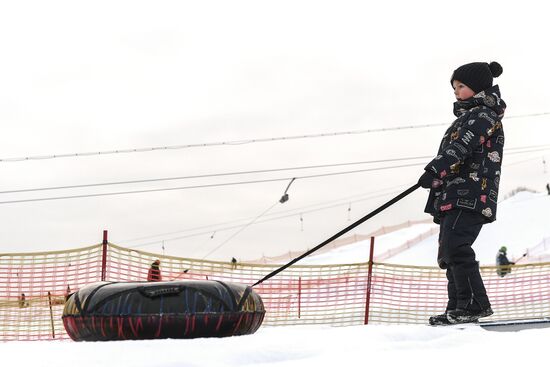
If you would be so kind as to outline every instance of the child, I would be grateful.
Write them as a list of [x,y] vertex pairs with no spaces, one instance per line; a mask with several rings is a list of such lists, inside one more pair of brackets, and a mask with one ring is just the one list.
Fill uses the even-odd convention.
[[431,189],[425,211],[434,217],[434,222],[440,224],[438,259],[439,268],[446,269],[448,300],[445,314],[430,317],[429,324],[436,325],[471,322],[493,314],[480,273],[472,246],[483,225],[496,219],[497,202],[504,142],[504,134],[501,121],[506,105],[501,98],[498,85],[493,86],[493,77],[501,76],[502,68],[498,62],[475,62],[461,66],[455,70],[451,78],[451,83],[457,100],[454,104],[454,113],[457,118],[444,134],[436,157],[425,167],[425,171],[419,180],[420,186]]
[[152,282],[157,282],[162,281],[162,277],[160,268],[160,260],[157,259],[152,263],[150,268],[148,272],[147,281]]

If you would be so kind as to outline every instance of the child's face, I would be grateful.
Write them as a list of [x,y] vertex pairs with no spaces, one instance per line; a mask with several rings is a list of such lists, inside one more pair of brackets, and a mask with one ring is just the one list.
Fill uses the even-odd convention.
[[461,82],[457,80],[453,80],[453,83],[454,93],[457,100],[465,100],[475,95],[475,92],[467,86]]

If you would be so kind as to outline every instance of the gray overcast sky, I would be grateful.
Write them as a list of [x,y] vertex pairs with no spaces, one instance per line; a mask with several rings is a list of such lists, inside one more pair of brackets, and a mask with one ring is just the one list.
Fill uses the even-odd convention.
[[[505,71],[497,81],[511,116],[550,112],[548,36],[550,32],[545,2],[462,1],[458,2],[432,1],[111,1],[86,2],[68,1],[2,1],[0,7],[0,158],[4,158],[202,143],[447,123],[453,121],[450,76],[454,68],[471,61],[500,61]],[[411,167],[294,181],[289,191],[291,201],[274,206],[268,214],[285,213],[294,215],[249,226],[235,236],[240,227],[276,203],[289,181],[280,181],[257,184],[0,205],[0,253],[55,250],[99,243],[102,229],[109,229],[111,242],[126,246],[156,242],[138,249],[160,253],[163,238],[167,254],[201,258],[222,244],[210,259],[248,259],[311,247],[414,183],[428,160],[416,160]],[[375,160],[433,155],[446,126],[331,137],[138,153],[0,163],[0,191],[33,188]],[[166,182],[0,195],[0,201],[289,177],[390,165],[389,163]],[[520,185],[542,190],[550,177],[542,162],[548,150],[521,154],[505,154],[501,196]],[[506,148],[550,144],[549,115],[505,119]],[[426,192],[420,190],[355,231],[362,233],[410,219],[427,219],[423,211]],[[247,219],[224,225],[238,227],[214,233],[213,224]],[[310,212],[314,203],[335,207]],[[198,231],[206,234],[177,239]],[[207,227],[193,232],[178,232],[197,227]]]

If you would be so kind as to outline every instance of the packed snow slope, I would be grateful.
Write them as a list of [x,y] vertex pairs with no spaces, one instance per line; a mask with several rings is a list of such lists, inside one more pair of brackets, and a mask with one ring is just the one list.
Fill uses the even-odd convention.
[[[494,265],[497,252],[501,246],[506,246],[508,250],[508,256],[511,261],[522,257],[528,249],[533,248],[538,245],[546,238],[550,238],[550,196],[545,193],[535,193],[523,191],[499,203],[496,221],[484,226],[474,245],[477,258],[481,265]],[[397,264],[435,266],[438,246],[438,234],[435,233],[405,250],[382,261]],[[353,263],[364,262],[368,260],[370,241],[366,240],[340,247],[320,255],[313,255],[301,261],[301,264],[320,264]],[[410,227],[377,237],[375,241],[374,258],[387,251],[395,248],[420,235],[439,227],[434,224],[418,224]],[[527,257],[524,262],[529,262]]]
[[49,366],[107,367],[111,366],[154,367],[186,367],[275,366],[279,367],[310,366],[358,366],[375,365],[412,367],[416,366],[461,367],[467,364],[475,366],[490,366],[501,363],[508,365],[544,365],[543,361],[547,359],[547,342],[550,335],[550,329],[538,329],[515,332],[496,332],[486,331],[476,326],[461,330],[451,327],[367,325],[369,326],[340,327],[304,326],[261,328],[256,334],[238,337],[183,340],[122,341],[114,342],[14,342],[0,343],[0,355],[5,366]]

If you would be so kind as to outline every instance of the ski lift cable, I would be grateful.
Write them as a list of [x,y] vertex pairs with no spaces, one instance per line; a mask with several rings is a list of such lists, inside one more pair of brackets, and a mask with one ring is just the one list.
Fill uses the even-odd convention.
[[255,170],[218,173],[198,175],[171,177],[136,180],[97,183],[73,185],[58,186],[34,188],[16,189],[0,191],[0,194],[8,194],[28,192],[68,189],[117,185],[171,181],[205,178],[257,174],[297,170],[301,170],[325,168],[348,166],[368,164],[396,162],[430,158],[433,156],[418,156],[414,157],[407,157],[387,159],[338,163],[328,164],[312,165],[289,167]]
[[[44,160],[62,158],[71,158],[97,156],[104,156],[118,154],[138,153],[158,151],[177,150],[193,148],[199,148],[218,146],[230,146],[270,142],[295,140],[302,139],[319,138],[372,133],[402,130],[448,126],[448,123],[437,123],[433,124],[418,124],[383,128],[365,129],[335,132],[307,134],[290,136],[264,138],[242,139],[238,140],[204,143],[196,143],[166,146],[147,147],[84,152],[54,154],[16,157],[0,158],[0,163],[17,162],[36,160]],[[550,111],[549,112],[535,113],[519,115],[506,116],[504,120],[532,117],[537,117],[550,115]]]
[[[372,199],[373,198],[377,198],[396,193],[398,191],[393,191],[384,194],[373,196],[358,200],[353,201],[345,201],[347,198],[340,199],[345,202],[305,211],[301,208],[293,209],[291,214],[280,216],[258,222],[258,224],[270,221],[283,219],[294,216],[298,214],[309,213],[338,207],[347,206],[350,208],[352,203],[353,204]],[[206,234],[211,232],[201,232],[199,233],[169,238],[165,241],[171,241],[194,237]],[[508,163],[503,166],[507,167],[517,165],[540,158],[541,157],[536,156],[519,161]],[[158,240],[150,242],[127,247],[143,247],[158,243]],[[222,231],[239,227],[240,226],[232,226],[218,229],[218,231]],[[135,239],[137,240],[153,237],[158,237],[163,235],[157,235],[148,237]],[[405,185],[401,185],[395,188],[400,188]],[[185,231],[178,231],[177,233],[181,233]],[[279,213],[273,213],[276,214],[282,214],[283,212]],[[200,226],[196,229],[202,229]],[[175,234],[173,232],[168,234]],[[186,231],[192,231],[192,229]],[[126,242],[132,242],[130,240]]]
[[[136,190],[113,192],[60,196],[37,198],[19,199],[0,201],[0,205],[7,204],[13,204],[29,202],[34,202],[73,199],[84,198],[114,196],[118,195],[139,194],[155,192],[174,191],[192,189],[218,187],[251,184],[255,184],[271,182],[284,181],[292,179],[294,177],[286,177],[284,178],[276,178],[259,180],[241,181],[186,186],[165,188],[160,188]],[[425,165],[423,163],[415,163],[411,164],[353,170],[349,171],[334,172],[301,176],[296,176],[295,179],[308,179],[360,173],[387,170],[401,168],[406,168]],[[520,154],[538,151],[550,150],[550,146],[548,148],[526,151],[520,151],[508,154]]]
[[[29,192],[57,190],[76,189],[91,187],[122,185],[159,182],[218,177],[256,174],[297,170],[303,170],[324,168],[348,166],[357,165],[406,161],[411,161],[419,159],[428,159],[434,157],[430,155],[425,156],[405,157],[386,159],[326,164],[277,168],[258,170],[241,171],[209,174],[184,176],[158,178],[135,180],[120,181],[96,183],[58,186],[32,188],[18,189],[13,189],[0,191],[0,194],[9,194]],[[509,154],[532,152],[544,150],[548,150],[550,145],[534,145],[533,146],[515,147],[504,150]]]
[[116,154],[131,153],[137,153],[168,150],[177,150],[202,147],[229,146],[280,141],[286,141],[302,139],[329,137],[348,135],[354,135],[378,132],[432,127],[445,125],[447,124],[426,124],[373,129],[369,129],[348,131],[325,133],[309,134],[290,136],[265,138],[247,139],[219,142],[189,144],[169,146],[147,147],[141,148],[119,149],[114,150],[56,154],[16,157],[0,158],[0,163],[5,162],[18,162],[34,160],[43,160],[61,158],[70,158],[96,156],[104,156]]
[[[370,197],[374,194],[379,194],[388,190],[392,193],[394,193],[396,189],[400,189],[404,187],[404,185],[398,185],[378,190],[366,192],[333,200],[323,202],[304,206],[303,207],[266,214],[266,217],[282,215],[292,213],[291,215],[295,215],[296,211],[301,211],[312,208],[323,207],[327,205],[331,205],[335,203],[339,203],[343,201],[347,203],[354,199],[362,199],[366,196]],[[242,218],[240,219],[222,222],[174,231],[139,237],[130,239],[120,240],[121,243],[133,242],[152,238],[169,236],[181,233],[194,232],[200,230],[204,230],[208,229],[211,231],[222,226],[226,226],[232,224],[246,222],[253,218]],[[358,201],[353,201],[354,203]]]
[[241,233],[274,208],[278,203],[283,204],[289,200],[288,190],[296,178],[292,178],[285,190],[283,195],[280,200],[272,205],[251,221],[246,224],[217,246],[206,254],[202,259],[203,260],[217,251],[228,243],[239,234]]
[[[287,177],[283,178],[278,178],[258,180],[242,181],[186,186],[179,187],[161,188],[125,191],[101,193],[61,196],[38,198],[20,199],[0,201],[0,205],[5,204],[11,204],[29,202],[47,201],[58,200],[83,198],[109,196],[133,194],[138,194],[155,192],[172,191],[191,189],[217,187],[239,185],[265,183],[269,182],[286,181],[291,179],[294,177]],[[295,179],[308,179],[325,177],[366,172],[385,170],[423,165],[425,163],[418,163],[416,164],[410,164],[376,168],[326,173],[301,176],[296,176]]]
[[279,201],[277,201],[265,210],[259,215],[254,218],[254,219],[243,226],[242,225],[239,229],[226,239],[217,246],[202,257],[202,260],[206,259],[206,258],[214,253],[224,246],[239,234],[252,225],[259,219],[267,213],[272,209],[278,204],[279,204]]
[[[330,205],[325,206],[318,208],[303,211],[301,207],[293,210],[294,212],[290,214],[284,214],[271,218],[257,221],[253,224],[260,224],[272,221],[293,217],[299,214],[306,214],[348,205],[349,201],[346,202]],[[195,233],[187,235],[180,236],[168,238],[164,238],[165,241],[172,241],[195,237],[209,234],[211,231],[205,231],[203,232]],[[400,190],[393,190],[393,191],[377,195],[375,195],[351,202],[353,203],[357,203],[390,195],[397,193]],[[126,247],[133,248],[144,247],[152,245],[158,243],[159,240],[128,246]],[[216,229],[220,232],[241,227],[239,224],[234,226],[230,226]],[[400,188],[401,188],[405,185],[401,185]]]

